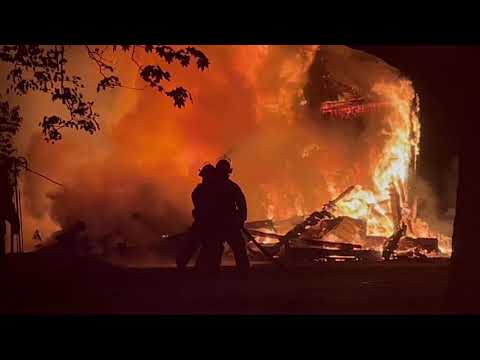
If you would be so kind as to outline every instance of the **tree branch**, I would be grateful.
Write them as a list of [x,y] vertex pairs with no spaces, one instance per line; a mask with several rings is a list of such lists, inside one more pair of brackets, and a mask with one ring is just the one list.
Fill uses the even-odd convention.
[[[70,113],[70,118],[65,119],[57,115],[45,116],[40,123],[46,140],[57,140],[61,139],[60,129],[67,127],[83,130],[92,134],[100,127],[96,120],[98,116],[93,110],[94,101],[84,101],[82,92],[83,84],[80,77],[67,72],[67,58],[64,45],[41,46],[37,45],[0,45],[0,61],[12,65],[6,77],[10,84],[6,92],[12,91],[17,95],[21,96],[31,92],[41,91],[50,94],[53,102],[60,100]],[[123,53],[127,54],[138,69],[138,75],[147,84],[142,88],[122,85],[119,77],[115,73],[117,62],[105,57],[109,45],[98,48],[93,48],[88,45],[83,45],[88,57],[97,67],[102,79],[97,85],[97,91],[120,87],[133,90],[142,91],[149,86],[173,99],[175,107],[183,107],[187,99],[191,99],[190,92],[182,87],[166,90],[163,83],[171,81],[171,74],[163,69],[163,65],[151,64],[142,64],[136,58],[139,49],[155,56],[160,60],[168,64],[178,62],[184,67],[188,67],[194,59],[199,70],[203,70],[209,66],[209,60],[202,52],[192,46],[177,50],[167,45],[113,45],[113,52],[119,47]]]
[[131,60],[136,64],[139,70],[143,69],[142,68],[142,66],[136,61],[134,57],[135,53],[135,50],[136,46],[134,44],[131,56]]

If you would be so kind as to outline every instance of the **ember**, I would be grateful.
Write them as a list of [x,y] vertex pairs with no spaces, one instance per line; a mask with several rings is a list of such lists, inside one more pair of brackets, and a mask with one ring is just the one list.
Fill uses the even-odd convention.
[[391,106],[391,104],[387,102],[368,102],[360,97],[355,99],[342,101],[327,101],[322,104],[321,109],[322,113],[326,115],[331,115],[340,118],[353,118],[370,111],[379,111],[387,107]]

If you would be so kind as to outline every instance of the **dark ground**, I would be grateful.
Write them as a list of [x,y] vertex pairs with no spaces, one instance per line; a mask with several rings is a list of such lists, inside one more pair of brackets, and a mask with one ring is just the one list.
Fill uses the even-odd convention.
[[111,265],[91,259],[77,257],[54,250],[50,251],[8,256],[0,264],[0,314],[240,314],[436,314],[442,312],[443,299],[447,284],[448,260],[435,259],[428,262],[356,263],[319,264],[310,269],[298,269],[300,273],[286,274],[269,264],[255,264],[248,280],[238,278],[232,267],[226,266],[217,280],[198,278],[192,271],[182,275],[172,268],[129,268]]

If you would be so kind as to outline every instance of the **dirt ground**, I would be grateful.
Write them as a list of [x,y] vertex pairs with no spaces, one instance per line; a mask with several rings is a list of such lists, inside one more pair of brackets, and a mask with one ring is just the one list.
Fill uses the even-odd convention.
[[192,271],[182,274],[171,267],[128,267],[110,264],[93,259],[77,257],[55,250],[50,251],[8,256],[0,261],[0,314],[213,314],[441,314],[447,283],[448,260],[432,259],[425,261],[321,264],[308,268],[296,268],[294,273],[285,273],[270,264],[254,264],[248,280],[238,277],[232,266],[224,266],[219,277],[215,279],[201,278]]

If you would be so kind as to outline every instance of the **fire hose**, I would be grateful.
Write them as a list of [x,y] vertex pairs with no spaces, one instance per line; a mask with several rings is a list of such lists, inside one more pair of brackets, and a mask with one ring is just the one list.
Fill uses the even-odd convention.
[[[277,259],[272,255],[252,236],[248,230],[243,227],[242,226],[241,230],[246,237],[255,244],[255,245],[269,260],[283,270],[289,272],[289,271],[286,266]],[[173,235],[167,236],[167,238],[171,240],[174,239],[184,236],[188,234],[188,230],[187,232],[185,232]]]
[[[335,204],[354,190],[355,186],[350,186],[336,198],[324,205],[322,211],[313,213],[305,219],[302,223],[297,225],[284,236],[279,236],[278,239],[280,240],[278,245],[282,246],[295,238],[297,238],[310,227],[315,225],[325,219],[331,219],[335,217],[328,211],[335,206]],[[241,230],[248,239],[253,242],[256,247],[273,263],[286,272],[291,272],[291,269],[289,269],[262,246],[248,230],[242,225]],[[185,233],[173,235],[167,237],[171,239],[187,234]]]

